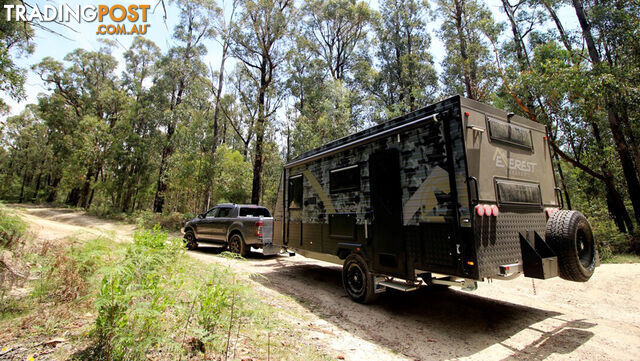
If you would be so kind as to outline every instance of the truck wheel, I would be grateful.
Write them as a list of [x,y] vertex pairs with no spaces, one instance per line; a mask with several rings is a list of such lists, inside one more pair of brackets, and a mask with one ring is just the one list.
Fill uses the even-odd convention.
[[193,231],[187,231],[184,236],[184,240],[186,247],[190,250],[194,250],[198,248],[198,244],[195,235]]
[[596,252],[593,234],[590,226],[584,215],[577,211],[562,210],[554,213],[548,221],[546,231],[546,241],[554,251],[558,257],[558,267],[560,277],[567,280],[581,282],[586,282],[593,274],[596,264]]
[[369,272],[367,265],[363,258],[359,255],[355,254],[351,254],[346,259],[343,266],[342,274],[343,286],[348,296],[355,301],[364,304],[370,303],[376,300],[380,296],[375,291],[374,275]]
[[248,252],[247,247],[245,244],[241,235],[237,233],[235,233],[231,235],[231,236],[228,243],[228,249],[230,252],[238,254],[244,257],[246,256]]

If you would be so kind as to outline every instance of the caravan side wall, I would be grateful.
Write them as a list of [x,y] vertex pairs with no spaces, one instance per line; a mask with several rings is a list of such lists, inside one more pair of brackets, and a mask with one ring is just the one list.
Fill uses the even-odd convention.
[[[388,132],[383,137],[314,159],[312,155],[305,161],[288,165],[284,170],[274,215],[274,243],[320,255],[329,255],[343,258],[354,250],[362,253],[375,272],[414,280],[416,270],[442,273],[477,279],[476,263],[469,206],[469,198],[460,101],[457,96],[426,108],[411,117],[377,127],[371,134]],[[437,121],[427,117],[438,113]]]

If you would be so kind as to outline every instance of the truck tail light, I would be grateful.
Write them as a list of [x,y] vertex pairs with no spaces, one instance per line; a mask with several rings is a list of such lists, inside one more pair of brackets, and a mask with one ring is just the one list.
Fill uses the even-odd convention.
[[498,216],[500,212],[499,213],[499,209],[497,205],[492,205],[492,207],[491,205],[492,215],[496,217]]
[[263,221],[259,221],[255,223],[256,231],[256,236],[261,237],[263,236]]
[[485,215],[485,211],[484,206],[480,205],[478,205],[475,207],[477,215],[481,217]]

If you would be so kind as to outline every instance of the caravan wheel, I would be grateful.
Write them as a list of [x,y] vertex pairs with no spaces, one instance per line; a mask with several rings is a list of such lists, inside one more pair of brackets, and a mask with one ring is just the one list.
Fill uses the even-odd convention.
[[350,298],[357,302],[365,304],[375,301],[379,295],[375,293],[375,289],[374,276],[369,271],[366,263],[360,255],[352,254],[346,258],[342,272],[343,284],[345,291]]

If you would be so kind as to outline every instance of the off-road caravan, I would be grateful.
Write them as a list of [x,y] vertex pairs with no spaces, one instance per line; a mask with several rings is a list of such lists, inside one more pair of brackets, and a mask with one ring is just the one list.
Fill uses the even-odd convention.
[[343,264],[343,284],[348,296],[359,302],[370,302],[387,288],[409,291],[423,285],[456,285],[475,290],[478,281],[489,279],[511,279],[520,274],[530,277],[544,279],[557,276],[573,281],[587,281],[593,273],[597,257],[590,225],[580,212],[561,210],[563,201],[556,184],[544,125],[459,96],[455,96],[310,151],[285,165],[274,212],[273,243],[309,257]]

